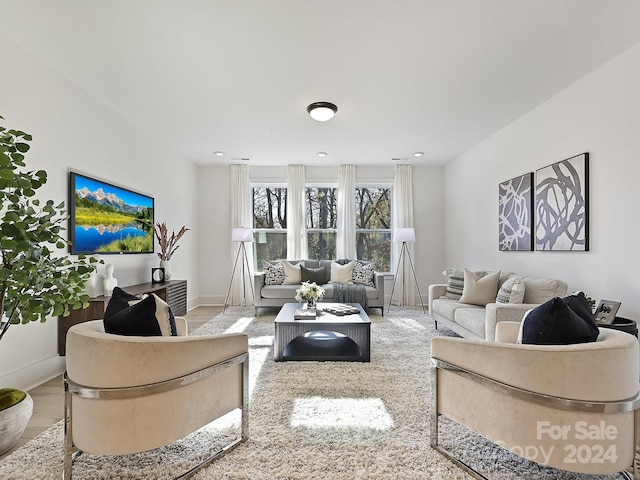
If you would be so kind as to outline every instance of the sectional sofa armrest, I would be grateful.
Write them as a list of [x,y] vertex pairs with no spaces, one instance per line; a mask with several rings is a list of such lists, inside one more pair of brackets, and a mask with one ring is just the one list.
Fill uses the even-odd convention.
[[374,271],[373,277],[373,281],[374,285],[377,290],[378,294],[377,298],[382,300],[383,302],[384,300],[384,289],[385,277],[382,273]]
[[517,343],[517,339],[520,331],[521,322],[502,321],[496,324],[496,342],[513,344]]
[[256,299],[257,299],[261,298],[261,291],[265,284],[265,276],[264,272],[255,272],[253,276],[254,286],[254,295]]
[[526,312],[538,306],[538,304],[523,304],[495,303],[490,303],[486,305],[485,332],[485,339],[491,341],[496,341],[496,326],[498,322],[521,322]]
[[428,292],[429,297],[428,302],[428,308],[429,312],[433,312],[432,305],[432,301],[446,295],[447,284],[430,284]]

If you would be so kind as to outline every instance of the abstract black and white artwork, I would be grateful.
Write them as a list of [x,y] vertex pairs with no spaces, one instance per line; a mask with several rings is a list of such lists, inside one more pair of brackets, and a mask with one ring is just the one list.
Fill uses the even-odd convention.
[[543,251],[589,251],[588,236],[588,165],[589,153],[584,153],[540,169],[536,171],[536,190],[535,201],[536,223],[535,230],[536,250]]
[[533,221],[532,209],[533,199],[533,173],[528,173],[499,184],[498,204],[499,208],[499,239],[499,251],[533,251],[533,237],[532,233]]

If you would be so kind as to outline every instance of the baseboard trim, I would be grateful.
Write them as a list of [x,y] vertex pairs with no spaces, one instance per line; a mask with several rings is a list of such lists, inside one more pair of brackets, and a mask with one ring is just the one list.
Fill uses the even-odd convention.
[[27,391],[48,381],[62,374],[66,367],[65,358],[58,355],[53,355],[43,359],[4,375],[0,376],[0,385]]

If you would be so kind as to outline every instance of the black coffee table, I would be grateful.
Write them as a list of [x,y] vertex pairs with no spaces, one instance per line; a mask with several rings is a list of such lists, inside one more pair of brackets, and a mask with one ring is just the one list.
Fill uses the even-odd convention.
[[[370,331],[371,321],[361,305],[354,303],[340,304],[319,302],[317,306],[317,315],[316,319],[294,320],[295,310],[303,307],[303,303],[286,303],[275,318],[274,361],[299,360],[330,361],[353,361],[370,362]],[[347,305],[358,309],[358,313],[340,316],[329,313],[323,309],[334,308],[342,305]]]

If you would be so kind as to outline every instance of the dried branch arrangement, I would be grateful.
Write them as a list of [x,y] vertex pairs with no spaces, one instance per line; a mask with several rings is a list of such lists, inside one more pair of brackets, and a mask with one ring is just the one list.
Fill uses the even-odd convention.
[[167,227],[165,222],[161,223],[157,222],[154,227],[154,232],[159,244],[160,250],[158,253],[160,260],[166,261],[170,260],[173,254],[179,247],[178,242],[181,238],[189,229],[184,226],[181,228],[177,234],[173,231],[171,232],[171,236],[169,236]]

